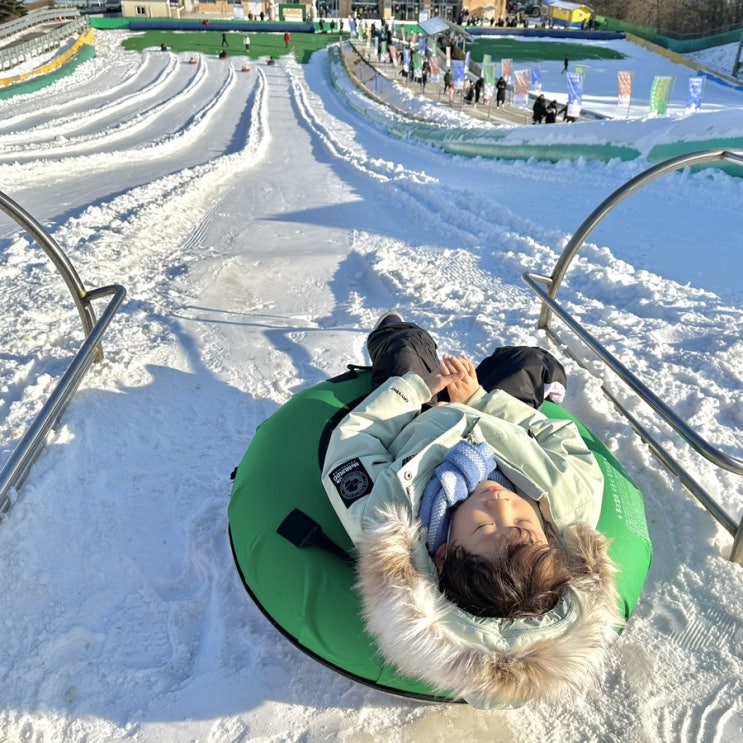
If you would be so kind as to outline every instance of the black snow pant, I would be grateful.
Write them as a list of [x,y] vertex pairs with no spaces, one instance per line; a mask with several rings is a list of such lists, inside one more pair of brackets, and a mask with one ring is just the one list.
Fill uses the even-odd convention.
[[[498,347],[476,367],[479,382],[487,392],[500,388],[536,409],[544,402],[544,385],[553,382],[559,382],[567,389],[567,382],[563,366],[551,353],[538,347],[516,346]],[[369,334],[367,346],[372,362],[372,383],[375,388],[392,376],[401,376],[410,370],[424,376],[439,368],[437,345],[429,333],[413,323],[403,322],[390,322]],[[445,390],[437,395],[439,401],[449,400]]]

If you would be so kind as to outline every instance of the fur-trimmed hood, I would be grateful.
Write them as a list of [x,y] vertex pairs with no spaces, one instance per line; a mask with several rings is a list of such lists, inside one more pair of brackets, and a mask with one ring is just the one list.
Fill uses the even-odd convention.
[[540,617],[516,620],[475,617],[448,600],[439,589],[436,571],[421,539],[420,524],[405,507],[388,505],[368,526],[358,544],[358,581],[367,625],[384,658],[404,674],[425,681],[438,692],[467,700],[472,706],[488,708],[514,708],[534,699],[558,700],[584,692],[599,680],[609,641],[623,621],[618,609],[614,579],[615,567],[607,555],[608,542],[601,534],[582,524],[562,529],[562,538],[568,553],[572,581],[555,609]]

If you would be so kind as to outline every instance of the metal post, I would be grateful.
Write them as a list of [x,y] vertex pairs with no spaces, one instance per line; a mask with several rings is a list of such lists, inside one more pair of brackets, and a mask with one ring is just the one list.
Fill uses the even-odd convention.
[[743,48],[743,31],[741,31],[741,37],[738,46],[735,61],[733,67],[732,73],[733,77],[738,78],[742,66],[740,61]]

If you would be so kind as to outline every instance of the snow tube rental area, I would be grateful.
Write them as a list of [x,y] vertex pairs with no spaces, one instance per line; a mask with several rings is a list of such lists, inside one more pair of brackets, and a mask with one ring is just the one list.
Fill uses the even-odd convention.
[[[371,637],[364,630],[359,597],[354,589],[355,575],[350,558],[353,546],[338,520],[321,484],[321,467],[330,434],[347,412],[372,390],[370,369],[353,367],[349,371],[296,394],[259,426],[235,474],[228,511],[229,533],[235,562],[248,593],[271,623],[298,648],[339,673],[388,693],[430,701],[460,701],[434,692],[422,682],[402,675],[382,660]],[[549,417],[574,420],[602,470],[606,481],[598,530],[613,540],[609,552],[618,568],[617,583],[621,612],[628,619],[637,602],[649,569],[652,551],[647,529],[643,497],[606,446],[567,411],[549,401],[541,409]]]

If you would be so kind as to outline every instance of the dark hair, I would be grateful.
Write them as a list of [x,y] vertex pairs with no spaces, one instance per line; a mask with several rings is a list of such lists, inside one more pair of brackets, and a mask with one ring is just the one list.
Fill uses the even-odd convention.
[[456,544],[446,554],[440,576],[440,587],[446,596],[461,608],[477,616],[512,618],[542,615],[555,607],[562,591],[571,578],[564,552],[559,546],[533,542],[529,534],[517,527],[512,527],[507,533],[503,547],[495,557],[485,557],[471,553]]

